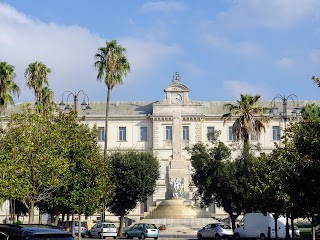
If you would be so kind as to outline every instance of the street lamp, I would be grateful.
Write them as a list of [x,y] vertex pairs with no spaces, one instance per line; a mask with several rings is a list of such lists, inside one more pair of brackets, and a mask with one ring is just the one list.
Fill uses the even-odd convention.
[[[289,109],[287,108],[288,100],[290,100],[291,99],[295,105],[294,98],[298,101],[298,99],[296,95],[294,94],[290,94],[290,95],[286,97],[285,95],[283,96],[279,94],[277,94],[273,99],[271,102],[271,108],[269,112],[269,117],[272,118],[277,115],[280,115],[284,121],[285,125],[285,129],[286,128],[286,124],[288,117],[287,110]],[[301,107],[299,107],[298,102],[297,104],[293,109],[291,113],[292,113],[293,118],[297,117],[301,112]],[[278,107],[276,105],[276,101],[277,99],[282,100],[283,110],[283,111],[279,113],[278,111]]]
[[65,91],[62,95],[62,101],[59,103],[60,109],[66,112],[69,112],[70,110],[70,105],[66,105],[63,100],[64,98],[64,94],[68,93],[66,100],[68,102],[69,97],[72,96],[74,105],[73,106],[75,111],[77,111],[77,104],[79,96],[81,95],[83,96],[83,100],[81,104],[81,108],[86,114],[90,114],[90,110],[92,109],[89,104],[89,99],[87,95],[81,90],[76,93],[72,93],[71,91]]
[[[272,118],[275,116],[281,116],[284,122],[284,128],[285,144],[286,142],[286,137],[287,139],[286,130],[286,125],[288,118],[288,100],[292,100],[293,104],[293,109],[291,113],[293,118],[296,118],[301,112],[301,107],[299,107],[298,102],[295,105],[295,100],[298,101],[298,99],[296,95],[295,94],[291,94],[288,96],[277,94],[273,99],[271,102],[271,107],[269,113],[269,117]],[[286,217],[286,234],[285,239],[290,239],[289,235],[289,231],[288,214]],[[283,105],[282,112],[278,112],[278,108],[276,105],[276,100],[282,100],[282,107]],[[292,238],[294,238],[294,230],[293,221],[291,226],[292,232]]]

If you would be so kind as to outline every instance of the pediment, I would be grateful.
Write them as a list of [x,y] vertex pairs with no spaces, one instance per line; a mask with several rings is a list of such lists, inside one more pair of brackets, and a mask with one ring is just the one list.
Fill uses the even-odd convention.
[[184,85],[180,82],[172,82],[168,87],[164,89],[164,92],[174,92],[178,91],[183,92],[189,92],[190,90]]
[[168,87],[164,89],[164,92],[189,92],[190,90],[183,84],[182,83],[181,78],[180,80],[180,76],[178,72],[177,71],[174,75],[171,83]]

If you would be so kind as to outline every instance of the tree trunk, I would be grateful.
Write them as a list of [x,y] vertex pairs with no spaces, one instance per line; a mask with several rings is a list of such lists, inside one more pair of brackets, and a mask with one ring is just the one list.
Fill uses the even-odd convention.
[[275,230],[276,228],[275,235],[275,239],[278,240],[278,224],[277,219],[278,221],[279,215],[277,214],[273,214],[273,216],[275,223]]
[[53,215],[55,214],[52,214],[53,218],[54,218],[52,223],[54,226],[58,226],[59,220],[59,214]]
[[249,139],[249,135],[247,133],[245,136],[244,134],[244,138],[243,145],[244,143],[243,147],[243,151],[246,156],[249,155],[250,149]]
[[123,229],[124,219],[124,215],[120,216],[120,221],[119,225],[118,238],[121,238],[123,233]]
[[81,240],[81,217],[80,219],[81,215],[79,213],[78,218],[78,240]]
[[231,214],[230,216],[229,214],[231,221],[233,231],[236,227],[236,224],[235,223],[238,216],[233,214]]
[[107,150],[108,134],[108,120],[109,112],[110,98],[111,90],[108,86],[107,98],[106,107],[105,124],[105,128],[104,143],[105,147],[104,145],[104,158],[106,161],[107,157]]
[[75,223],[74,214],[72,214],[72,226],[71,224],[72,231],[72,235],[75,236]]
[[33,224],[34,222],[34,202],[31,200],[29,204],[29,210],[28,208],[29,216],[29,224]]
[[39,224],[42,224],[42,213],[40,209],[39,210]]
[[10,219],[10,223],[14,223],[14,206],[13,199],[11,198],[9,198],[9,205]]

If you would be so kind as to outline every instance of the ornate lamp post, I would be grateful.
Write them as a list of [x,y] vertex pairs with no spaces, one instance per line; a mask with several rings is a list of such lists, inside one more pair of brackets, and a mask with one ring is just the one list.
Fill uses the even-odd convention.
[[[76,112],[77,110],[77,104],[79,96],[83,95],[83,100],[81,104],[81,110],[85,112],[86,114],[90,114],[91,106],[90,108],[89,101],[89,97],[81,90],[73,94],[71,91],[65,91],[62,95],[62,101],[59,103],[60,109],[68,113],[70,110],[70,105],[64,103],[64,95],[67,94],[66,101],[68,103],[69,98],[70,96],[73,97],[73,107]],[[74,217],[72,214],[72,234],[75,235],[75,224]],[[79,229],[78,235],[78,239],[80,239],[81,235],[80,236],[80,231]],[[80,226],[80,215],[79,218],[78,226]]]
[[[269,112],[270,119],[271,118],[273,118],[275,116],[280,115],[284,121],[284,131],[286,128],[286,124],[288,117],[288,116],[287,109],[288,111],[287,104],[289,99],[290,101],[290,98],[293,102],[296,100],[298,101],[298,99],[296,95],[294,94],[290,94],[290,95],[286,97],[285,95],[283,96],[279,94],[277,94],[273,99],[271,102],[271,108]],[[301,109],[297,104],[292,111],[292,117],[294,118],[301,113]],[[278,108],[276,105],[276,101],[277,99],[282,100],[283,110],[282,112],[278,112]],[[295,100],[294,99],[295,97]]]
[[68,101],[70,96],[73,97],[73,104],[74,110],[78,111],[77,110],[77,104],[79,96],[81,95],[83,96],[83,100],[81,104],[81,108],[86,114],[90,114],[90,110],[92,109],[89,104],[89,97],[81,90],[76,93],[72,93],[71,91],[65,91],[62,95],[62,100],[59,105],[61,110],[65,110],[63,111],[68,112],[70,111],[70,105],[64,103],[63,99],[65,94],[68,94],[66,98],[67,103]]
[[[295,104],[295,100],[298,101],[298,99],[296,95],[295,94],[291,94],[287,96],[283,95],[277,94],[273,99],[271,102],[271,107],[269,113],[269,117],[272,118],[275,116],[279,116],[283,119],[284,123],[285,144],[287,136],[286,131],[286,126],[288,118],[288,100],[292,100],[294,107],[291,113],[293,118],[296,118],[301,112],[301,106],[300,108],[298,104],[299,103]],[[288,214],[286,217],[286,239],[290,239],[289,231]],[[282,112],[278,112],[278,108],[276,105],[276,101],[277,99],[282,101]],[[293,220],[292,222],[292,227],[291,225],[292,233],[292,238],[294,238],[294,231]]]

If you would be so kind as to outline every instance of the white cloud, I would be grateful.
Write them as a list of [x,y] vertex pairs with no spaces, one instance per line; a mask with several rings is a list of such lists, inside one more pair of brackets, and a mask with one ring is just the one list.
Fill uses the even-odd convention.
[[307,55],[308,59],[310,60],[312,64],[320,64],[320,49],[311,49],[309,53]]
[[[26,81],[24,77],[24,72],[28,65],[35,61],[41,61],[53,70],[49,76],[50,86],[55,93],[57,102],[61,100],[62,93],[66,90],[74,91],[83,90],[90,96],[90,100],[104,101],[106,94],[106,87],[96,80],[96,71],[93,65],[95,60],[93,55],[98,52],[98,48],[104,46],[105,40],[85,28],[74,25],[69,26],[52,23],[46,23],[34,18],[28,16],[18,11],[9,5],[0,3],[0,27],[1,31],[0,38],[0,61],[5,61],[14,66],[17,74],[17,82],[21,90],[21,97],[15,102],[28,101],[33,101],[33,95],[30,91],[26,89]],[[129,61],[132,63],[131,72],[126,80],[131,81],[141,81],[140,72],[146,72],[151,68],[156,66],[162,61],[166,62],[166,57],[176,54],[181,50],[176,46],[168,46],[160,43],[154,40],[146,40],[122,38],[117,41],[127,49]]]
[[131,64],[131,77],[135,79],[138,74],[149,71],[157,66],[160,62],[165,61],[166,58],[181,52],[181,49],[177,46],[170,46],[164,45],[158,42],[152,41],[146,41],[129,38],[121,40],[123,44],[128,50],[128,59]]
[[263,50],[258,44],[252,42],[246,41],[241,41],[239,42],[233,41],[225,37],[219,37],[221,36],[207,34],[205,33],[204,37],[207,42],[213,47],[214,47],[218,49],[223,49],[230,52],[239,54],[245,56],[256,56],[260,54]]
[[293,66],[294,62],[291,58],[286,57],[282,57],[282,58],[276,61],[276,65],[282,68],[289,68]]
[[261,26],[271,28],[279,28],[288,27],[299,23],[300,22],[312,17],[318,17],[318,13],[320,9],[320,1],[316,0],[266,0],[234,0],[232,7],[219,15],[216,20],[217,21],[226,25],[237,27],[242,26]]
[[168,12],[169,11],[181,11],[185,9],[185,7],[184,3],[177,1],[155,1],[153,2],[148,2],[144,4],[142,8],[145,10],[162,11]]
[[258,94],[262,95],[262,91],[258,90],[247,82],[240,81],[234,80],[227,80],[223,82],[223,86],[229,96],[234,98],[239,99],[240,94],[249,94],[253,95]]
[[205,75],[206,74],[206,70],[205,70],[199,66],[191,62],[183,61],[181,62],[179,62],[179,69],[183,69],[184,75],[191,74],[192,76],[201,77]]

